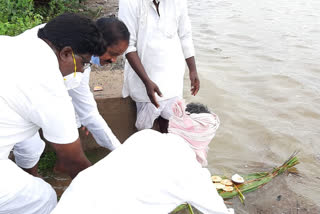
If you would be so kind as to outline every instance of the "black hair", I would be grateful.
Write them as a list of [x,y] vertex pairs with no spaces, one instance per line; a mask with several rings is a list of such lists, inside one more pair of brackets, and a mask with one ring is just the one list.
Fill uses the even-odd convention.
[[208,107],[200,103],[189,103],[188,105],[187,103],[186,110],[186,111],[192,114],[193,113],[198,113],[196,114],[203,113],[211,113],[208,108]]
[[122,21],[115,17],[105,17],[98,19],[96,22],[96,24],[103,35],[103,37],[108,46],[110,46],[116,44],[120,41],[128,41],[129,43],[130,34],[128,29],[124,23]]
[[39,29],[38,33],[38,37],[50,41],[55,48],[59,51],[67,46],[71,47],[75,54],[86,54],[102,56],[106,50],[106,44],[103,38],[101,33],[95,23],[90,19],[80,15],[72,13],[65,13],[54,18],[47,23],[43,28]]

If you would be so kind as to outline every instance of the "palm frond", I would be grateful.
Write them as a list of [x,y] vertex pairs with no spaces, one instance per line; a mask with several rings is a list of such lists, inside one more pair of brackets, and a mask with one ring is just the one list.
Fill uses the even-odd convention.
[[[237,184],[239,185],[234,184],[235,190],[231,192],[227,192],[222,190],[218,190],[219,195],[224,199],[229,199],[234,197],[235,196],[239,196],[239,199],[243,202],[245,198],[243,194],[251,192],[256,190],[260,188],[271,181],[273,178],[285,172],[287,172],[294,171],[292,172],[297,173],[296,167],[293,167],[300,163],[297,157],[298,151],[295,151],[281,166],[277,167],[272,170],[268,172],[259,172],[241,176],[244,178],[245,182],[242,184]],[[170,214],[174,214],[184,209],[189,209],[187,208],[191,205],[185,204],[183,204],[179,206]],[[220,176],[223,177],[227,177],[225,176]]]

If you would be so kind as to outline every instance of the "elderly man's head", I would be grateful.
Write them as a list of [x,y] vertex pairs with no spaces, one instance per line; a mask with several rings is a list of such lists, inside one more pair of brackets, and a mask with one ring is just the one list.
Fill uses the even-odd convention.
[[106,51],[106,44],[99,29],[93,21],[85,17],[71,13],[67,13],[56,17],[48,22],[45,26],[38,31],[38,37],[42,39],[48,43],[54,51],[56,53],[59,63],[60,70],[63,76],[65,76],[71,73],[75,72],[75,67],[77,72],[83,72],[85,66],[89,64],[92,55],[102,56]]
[[105,53],[101,56],[99,57],[100,59],[100,63],[102,66],[111,63],[115,62],[118,56],[122,55],[128,47],[130,35],[129,31],[125,24],[117,18],[113,17],[108,17],[110,18],[101,18],[96,21],[97,26],[98,28],[102,33],[103,37],[107,44],[107,48]]
[[197,103],[189,103],[186,108],[182,100],[181,100],[173,105],[173,116],[169,120],[169,125],[168,132],[179,135],[187,141],[195,152],[197,156],[197,160],[204,166],[208,165],[207,164],[207,156],[208,146],[211,141],[215,135],[220,123],[218,116],[210,112],[207,107],[201,104]]

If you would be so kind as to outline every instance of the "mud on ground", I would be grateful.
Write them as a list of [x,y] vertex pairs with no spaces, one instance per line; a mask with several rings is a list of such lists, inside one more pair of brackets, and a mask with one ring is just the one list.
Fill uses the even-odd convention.
[[95,11],[100,11],[100,13],[99,17],[108,16],[117,16],[118,12],[118,0],[86,0],[81,3],[89,9],[91,9]]

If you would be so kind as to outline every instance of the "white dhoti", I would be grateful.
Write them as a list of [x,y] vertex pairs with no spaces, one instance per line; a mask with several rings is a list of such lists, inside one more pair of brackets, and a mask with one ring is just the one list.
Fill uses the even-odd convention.
[[21,169],[14,163],[10,160],[6,159],[7,160],[0,160],[0,168],[1,172],[0,181],[0,214],[49,214],[54,207],[56,206],[57,200],[56,194],[53,188],[47,183],[41,179],[33,176],[25,172]]
[[138,130],[149,129],[153,127],[154,122],[157,118],[161,116],[163,118],[167,120],[173,115],[172,109],[172,105],[180,98],[178,97],[174,97],[166,100],[158,101],[159,105],[158,109],[150,102],[136,102],[137,110],[137,119],[135,125]]

